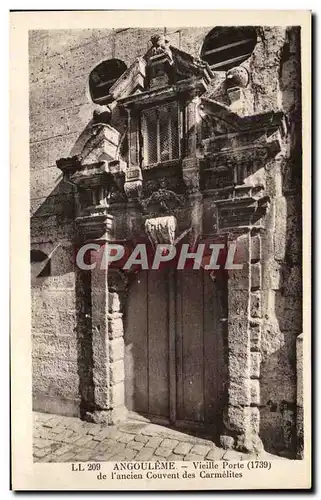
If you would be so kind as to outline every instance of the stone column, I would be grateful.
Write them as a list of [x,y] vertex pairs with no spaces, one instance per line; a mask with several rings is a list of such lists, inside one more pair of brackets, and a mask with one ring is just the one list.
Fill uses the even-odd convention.
[[228,394],[228,403],[224,420],[226,435],[221,436],[221,442],[222,446],[249,452],[254,452],[262,450],[262,445],[259,435],[259,370],[260,356],[259,352],[260,332],[259,315],[260,301],[257,288],[255,273],[252,273],[252,237],[250,231],[236,239],[237,255],[237,263],[243,264],[242,270],[228,271],[228,375],[229,379]]
[[[84,412],[84,419],[91,421],[112,424],[125,418],[126,412],[124,402],[124,350],[123,325],[121,307],[121,298],[122,288],[115,285],[114,275],[117,270],[108,270],[108,266],[101,266],[100,262],[90,271],[91,327],[91,358],[92,372],[92,381],[93,387],[92,402],[89,410]],[[104,245],[112,241],[113,219],[109,214],[104,224],[103,236],[99,236],[99,244]]]

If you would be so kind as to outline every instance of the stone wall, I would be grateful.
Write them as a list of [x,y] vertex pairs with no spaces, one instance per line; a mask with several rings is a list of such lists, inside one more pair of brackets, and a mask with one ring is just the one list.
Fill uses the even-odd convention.
[[[104,59],[119,58],[129,67],[136,57],[145,54],[151,35],[163,29],[116,29],[31,31],[29,41],[30,67],[30,186],[31,208],[31,247],[49,254],[59,244],[52,256],[50,277],[33,279],[33,379],[34,409],[78,416],[81,406],[83,381],[88,376],[83,355],[85,324],[80,324],[78,296],[75,292],[77,285],[86,300],[86,277],[79,278],[74,271],[73,256],[75,201],[73,186],[63,181],[55,163],[58,158],[68,157],[75,143],[92,118],[93,110],[97,107],[90,100],[88,86],[89,72]],[[266,448],[270,451],[295,450],[296,395],[296,338],[302,331],[301,308],[301,204],[300,83],[300,34],[297,28],[264,27],[258,29],[258,42],[252,55],[243,65],[250,71],[250,82],[246,91],[251,97],[246,108],[249,112],[256,113],[282,109],[286,114],[288,135],[279,154],[266,165],[258,169],[250,180],[264,182],[271,204],[264,220],[264,230],[255,229],[248,236],[248,273],[245,284],[235,280],[234,286],[239,289],[244,303],[243,284],[247,292],[247,348],[251,353],[251,364],[247,366],[248,388],[246,403],[254,427],[256,414],[260,412],[260,435]],[[205,36],[211,28],[179,29],[167,29],[171,43],[194,56],[198,56]],[[232,360],[233,350],[239,351],[242,346],[232,346],[229,354]],[[231,381],[230,394],[238,376],[235,368],[235,380]]]

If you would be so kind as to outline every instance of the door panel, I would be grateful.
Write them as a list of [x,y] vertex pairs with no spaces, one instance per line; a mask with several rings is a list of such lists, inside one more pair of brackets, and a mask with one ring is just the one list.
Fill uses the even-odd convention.
[[180,282],[180,296],[177,297],[177,301],[181,301],[181,305],[180,309],[181,317],[179,324],[181,329],[181,334],[178,342],[183,345],[177,347],[181,357],[179,363],[182,368],[178,380],[178,384],[183,384],[180,393],[181,397],[177,400],[177,415],[180,420],[187,420],[200,422],[204,420],[203,381],[203,293],[201,271],[195,271],[191,269],[188,269],[177,272],[177,278]]
[[149,405],[148,414],[169,417],[169,379],[168,375],[169,369],[168,309],[168,288],[167,271],[156,271],[148,271],[148,291],[146,300],[148,301],[148,359],[149,361],[148,378]]
[[131,286],[127,303],[127,307],[126,314],[124,318],[125,340],[125,402],[128,410],[144,413],[148,414],[148,324],[147,320],[148,316],[147,301],[147,272],[141,272],[136,280]]
[[130,287],[125,319],[125,400],[128,409],[150,417],[167,421],[199,425],[214,423],[220,413],[224,402],[227,368],[224,361],[224,354],[219,291],[204,270],[162,271],[142,271]]
[[139,413],[169,418],[169,379],[168,375],[169,369],[168,328],[168,282],[165,272],[153,271],[142,271],[130,288],[125,319],[125,401],[128,410],[135,411]]
[[228,375],[226,362],[224,358],[223,325],[221,321],[223,314],[221,310],[221,301],[218,288],[214,284],[208,275],[204,271],[204,321],[203,325],[204,337],[204,412],[205,422],[210,423],[216,422],[225,404],[226,388],[226,384]]

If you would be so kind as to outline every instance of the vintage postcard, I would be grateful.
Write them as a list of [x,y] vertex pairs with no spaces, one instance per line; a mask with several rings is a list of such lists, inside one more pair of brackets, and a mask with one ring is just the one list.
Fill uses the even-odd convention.
[[45,11],[11,13],[11,68],[10,121],[11,147],[11,199],[12,489],[17,490],[201,490],[311,489],[311,411],[310,250],[311,238],[310,131],[311,17],[310,11]]

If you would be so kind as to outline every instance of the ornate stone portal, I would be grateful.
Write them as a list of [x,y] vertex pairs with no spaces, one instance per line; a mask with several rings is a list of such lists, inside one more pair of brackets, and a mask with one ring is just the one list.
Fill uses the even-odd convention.
[[[249,76],[244,68],[229,71],[226,78],[226,94],[231,106],[210,99],[210,89],[221,76],[211,70],[208,64],[170,45],[168,40],[153,37],[151,49],[134,63],[114,84],[109,91],[113,101],[104,113],[96,113],[92,124],[87,127],[88,139],[76,156],[56,161],[66,179],[76,186],[78,206],[76,221],[78,231],[75,241],[76,245],[97,240],[101,242],[133,242],[148,238],[154,243],[173,242],[182,232],[192,244],[203,238],[215,240],[223,235],[227,241],[236,242],[242,254],[243,271],[229,272],[224,308],[227,312],[227,330],[226,355],[228,362],[228,376],[227,403],[223,417],[224,429],[220,440],[223,446],[252,451],[262,446],[259,436],[260,408],[261,250],[261,234],[264,229],[264,217],[269,207],[269,199],[265,191],[265,168],[277,154],[286,131],[282,113],[269,112],[252,116],[246,114],[246,100],[252,97],[244,92]],[[90,357],[89,376],[83,378],[83,413],[85,418],[112,423],[127,416],[124,401],[124,345],[122,316],[128,280],[123,271],[94,269],[85,280],[80,279],[79,294],[87,304],[81,337]]]

